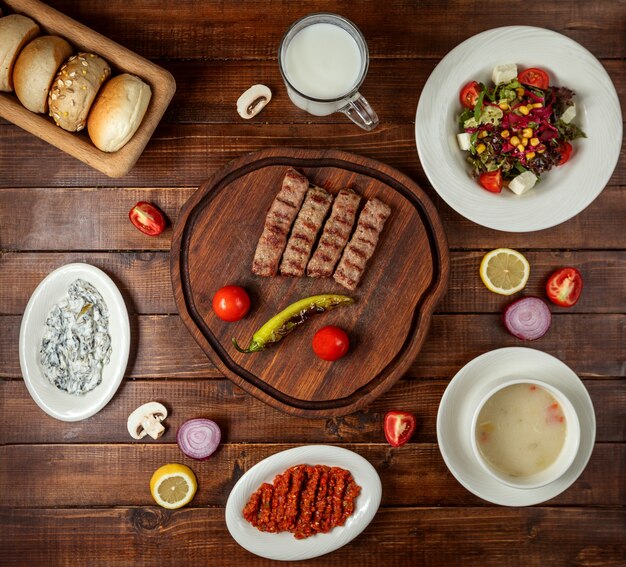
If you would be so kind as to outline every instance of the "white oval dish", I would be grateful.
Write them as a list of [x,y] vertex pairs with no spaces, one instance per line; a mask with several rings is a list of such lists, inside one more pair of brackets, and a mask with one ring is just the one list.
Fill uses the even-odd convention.
[[[77,421],[88,418],[98,412],[111,400],[122,381],[128,360],[130,345],[130,328],[127,310],[123,299],[117,287],[110,277],[101,270],[91,265],[80,263],[73,263],[61,267],[53,271],[41,282],[33,293],[26,307],[20,328],[19,347],[20,365],[24,381],[31,396],[41,409],[54,418],[64,421]],[[59,389],[49,382],[44,375],[39,360],[39,351],[45,328],[45,322],[52,307],[66,296],[69,285],[79,277],[95,286],[102,296],[109,310],[109,329],[112,351],[110,361],[103,369],[102,382],[91,391],[83,395],[73,395]]]
[[[464,41],[445,56],[432,72],[421,93],[417,109],[415,130],[418,154],[425,172],[434,188],[450,207],[473,222],[494,229],[511,232],[527,232],[549,228],[572,218],[584,209],[599,195],[610,179],[620,154],[623,128],[619,101],[612,81],[600,62],[588,51],[574,40],[551,30],[526,26],[510,26],[485,31]],[[568,87],[574,91],[577,113],[574,122],[585,131],[587,138],[574,141],[574,154],[568,163],[543,174],[539,183],[529,192],[519,197],[507,189],[496,195],[483,190],[471,175],[471,167],[465,160],[466,152],[460,150],[457,143],[458,117],[461,112],[459,93],[464,84],[474,80],[490,84],[493,66],[515,62],[519,68],[538,67],[546,69],[555,85]]]
[[[524,347],[508,347],[487,352],[466,364],[453,378],[442,396],[437,417],[437,435],[440,452],[449,470],[464,487],[477,496],[491,503],[508,506],[527,506],[541,503],[555,497],[571,486],[583,471],[591,455],[595,439],[595,416],[592,402],[586,389],[576,374],[560,360],[544,352]],[[472,419],[479,403],[487,394],[499,385],[509,381],[512,375],[529,377],[553,386],[565,395],[575,409],[580,425],[580,438],[578,451],[570,468],[557,480],[537,488],[517,488],[503,484],[487,473],[478,461],[472,449],[471,432]]]
[[[360,455],[341,447],[320,445],[312,445],[290,449],[268,457],[254,466],[236,483],[229,496],[226,506],[225,514],[228,530],[239,545],[258,556],[275,560],[302,560],[317,557],[336,550],[349,542],[360,534],[372,520],[379,507],[382,493],[380,478],[372,465]],[[361,486],[361,492],[355,502],[356,506],[354,512],[347,520],[344,526],[336,527],[326,534],[318,534],[302,540],[296,540],[290,532],[272,533],[261,532],[244,519],[242,512],[250,497],[264,482],[271,483],[277,475],[298,464],[338,466],[350,471],[356,483]]]

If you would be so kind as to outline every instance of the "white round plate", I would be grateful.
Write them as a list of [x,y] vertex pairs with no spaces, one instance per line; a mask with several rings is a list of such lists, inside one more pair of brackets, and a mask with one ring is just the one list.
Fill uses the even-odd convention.
[[[335,446],[312,445],[295,448],[278,453],[265,459],[254,466],[236,483],[229,496],[225,511],[227,527],[238,544],[252,553],[265,558],[284,561],[309,559],[320,556],[338,549],[359,535],[368,525],[376,514],[381,500],[382,490],[380,479],[375,469],[366,459],[351,451]],[[344,526],[336,527],[326,534],[318,534],[298,541],[290,532],[274,533],[261,532],[244,519],[242,512],[250,497],[264,482],[272,483],[276,475],[281,474],[287,469],[299,464],[338,466],[350,471],[356,483],[361,486],[361,491],[355,502],[356,506],[354,512],[347,520]]]
[[[447,466],[456,479],[468,490],[477,496],[491,503],[508,506],[527,506],[541,503],[555,497],[569,487],[583,471],[591,455],[595,439],[595,414],[589,394],[579,378],[570,368],[558,359],[544,352],[528,348],[511,347],[490,351],[476,358],[467,364],[457,373],[448,386],[440,402],[437,419],[437,434],[440,451]],[[505,381],[511,375],[523,375],[544,382],[557,388],[569,399],[576,410],[580,423],[581,435],[578,453],[568,471],[556,481],[535,489],[521,489],[508,486],[496,481],[481,467],[471,448],[470,429],[473,414],[480,400],[492,389]]]
[[[107,274],[93,266],[81,263],[73,263],[61,267],[50,273],[39,285],[33,293],[25,310],[20,329],[19,346],[20,366],[25,383],[31,396],[41,409],[54,418],[64,421],[79,421],[96,414],[110,401],[122,381],[128,360],[130,344],[130,329],[128,315],[123,299],[117,287]],[[66,297],[69,285],[79,277],[95,286],[102,296],[109,310],[109,332],[111,339],[112,352],[109,364],[104,366],[101,383],[91,391],[83,395],[73,395],[59,389],[48,381],[39,362],[39,352],[45,329],[45,322],[52,307]]]
[[[606,186],[618,161],[622,137],[622,119],[618,97],[609,76],[601,64],[590,52],[568,37],[546,29],[524,26],[509,26],[486,31],[470,38],[456,47],[441,60],[428,79],[420,96],[416,116],[416,138],[418,153],[425,172],[436,191],[454,210],[475,223],[498,230],[512,232],[529,232],[555,226],[575,216],[590,204]],[[519,196],[506,189],[497,195],[483,190],[471,176],[471,166],[465,161],[466,152],[460,150],[457,143],[458,117],[461,112],[459,93],[464,84],[474,80],[490,85],[492,71],[495,65],[515,62],[519,68],[540,67],[548,70],[553,84],[570,88],[575,92],[577,115],[573,122],[582,128],[588,137],[574,141],[574,154],[569,162],[542,175],[541,180],[531,191]]]

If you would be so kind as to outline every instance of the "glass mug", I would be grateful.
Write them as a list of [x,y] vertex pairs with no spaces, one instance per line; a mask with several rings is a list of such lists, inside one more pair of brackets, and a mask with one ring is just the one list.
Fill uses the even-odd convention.
[[306,16],[292,24],[281,41],[278,57],[280,70],[290,98],[295,105],[313,115],[324,116],[337,112],[345,113],[355,124],[368,131],[373,130],[379,123],[377,115],[366,100],[358,91],[365,78],[369,64],[369,54],[367,45],[362,34],[349,20],[338,15],[327,13],[319,13]]

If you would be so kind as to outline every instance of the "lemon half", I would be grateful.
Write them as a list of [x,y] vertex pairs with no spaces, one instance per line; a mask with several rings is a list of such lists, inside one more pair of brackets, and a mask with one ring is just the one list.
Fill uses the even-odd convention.
[[197,483],[196,478],[192,470],[185,465],[175,463],[162,466],[154,472],[150,481],[150,491],[156,503],[165,508],[170,509],[177,509],[189,503],[193,498],[197,489]]
[[482,260],[479,271],[481,279],[484,284],[490,291],[503,295],[511,295],[523,289],[528,281],[530,271],[530,267],[526,258],[519,252],[515,250],[506,248],[499,248],[486,253]]

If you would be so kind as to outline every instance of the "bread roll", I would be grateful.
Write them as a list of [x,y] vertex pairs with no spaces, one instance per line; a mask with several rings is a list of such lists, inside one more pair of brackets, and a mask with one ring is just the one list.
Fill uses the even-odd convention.
[[60,127],[70,132],[79,131],[84,128],[89,111],[96,96],[102,84],[111,74],[110,66],[105,60],[93,53],[79,53],[70,57],[60,69],[53,82],[49,97],[49,114]]
[[11,92],[13,88],[12,74],[14,65],[19,53],[25,45],[39,34],[40,30],[39,26],[31,19],[25,16],[13,14],[0,18],[0,91]]
[[115,152],[125,145],[132,137],[138,128],[144,116],[151,98],[151,87],[137,77],[129,74],[123,74],[113,78],[103,87],[94,104],[88,119],[88,131],[91,139],[95,146],[104,152]]
[[41,36],[31,41],[20,53],[15,64],[13,75],[14,90],[18,98],[25,108],[35,113],[46,113],[48,109],[48,95],[53,80],[60,66],[72,53],[72,48],[66,40],[56,36]]

